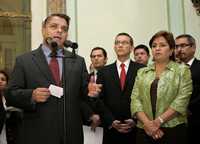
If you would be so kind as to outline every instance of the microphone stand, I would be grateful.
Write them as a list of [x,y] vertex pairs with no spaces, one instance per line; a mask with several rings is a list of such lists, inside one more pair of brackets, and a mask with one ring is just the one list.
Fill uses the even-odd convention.
[[[67,142],[67,136],[70,137],[71,131],[69,128],[70,128],[70,121],[73,121],[69,119],[71,118],[69,116],[68,119],[70,120],[66,121],[66,111],[67,109],[68,113],[71,113],[71,110],[70,103],[66,104],[68,101],[69,103],[71,98],[70,95],[70,76],[68,76],[68,80],[67,82],[66,71],[66,60],[69,59],[75,59],[76,57],[75,49],[73,48],[72,47],[72,52],[71,56],[66,56],[65,51],[65,49],[63,49],[63,54],[62,61],[63,59],[62,66],[62,73],[63,89],[63,121],[64,131],[64,135],[63,140],[64,144],[69,143],[71,142]],[[68,130],[67,128],[68,126]]]
[[[71,113],[71,110],[70,103],[66,104],[68,102],[70,102],[70,79],[69,81],[70,77],[68,79],[68,84],[67,82],[67,78],[65,74],[66,74],[66,60],[69,59],[75,59],[76,57],[75,49],[79,46],[77,44],[76,47],[70,46],[66,46],[66,48],[69,47],[73,48],[70,56],[66,56],[66,53],[64,47],[63,50],[63,56],[58,56],[56,50],[57,52],[58,47],[57,43],[53,42],[52,41],[50,45],[52,48],[52,53],[51,57],[57,57],[62,58],[62,74],[63,90],[63,125],[64,129],[63,134],[64,132],[63,140],[63,144],[69,143],[70,144],[70,140],[68,143],[67,140],[67,136],[70,137],[71,131],[69,128],[70,128],[70,116],[67,118],[69,119],[67,122],[66,119],[66,110],[68,110],[68,113]],[[67,128],[68,126],[68,130]]]

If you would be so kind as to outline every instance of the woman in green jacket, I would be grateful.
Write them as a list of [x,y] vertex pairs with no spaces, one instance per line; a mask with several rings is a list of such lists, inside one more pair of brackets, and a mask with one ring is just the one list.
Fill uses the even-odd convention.
[[187,108],[188,103],[192,92],[192,83],[190,70],[187,66],[183,64],[179,64],[174,61],[174,54],[175,42],[172,33],[165,31],[159,31],[152,37],[149,43],[152,50],[153,59],[154,63],[147,67],[143,68],[139,70],[133,90],[131,98],[131,111],[133,115],[138,119],[137,128],[138,126],[137,141],[138,144],[184,144],[187,142],[186,138]]

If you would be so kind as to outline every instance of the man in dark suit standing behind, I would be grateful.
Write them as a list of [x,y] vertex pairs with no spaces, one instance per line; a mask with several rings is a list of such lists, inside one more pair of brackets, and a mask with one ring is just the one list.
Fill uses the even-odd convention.
[[[88,80],[92,79],[95,82],[97,78],[97,74],[98,70],[102,68],[107,62],[107,53],[105,49],[101,47],[94,47],[91,51],[90,55],[91,63],[90,68],[90,72]],[[87,107],[83,109],[82,110],[81,112],[83,116],[83,123],[87,125],[90,125],[93,130],[98,126],[99,126],[101,122],[100,120],[100,116],[93,110],[88,106],[90,105],[85,105],[88,103],[83,103],[84,107]]]
[[[107,53],[105,49],[101,47],[94,47],[91,51],[90,55],[91,63],[90,68],[90,72],[88,80],[92,79],[95,83],[96,82],[97,76],[97,74],[98,70],[102,68],[106,65],[108,57],[107,59]],[[89,114],[89,121],[87,120],[86,123],[86,124],[90,123],[92,128],[94,128],[98,126],[101,122],[100,121],[100,117],[99,115],[90,109],[92,111],[89,111],[93,113]],[[85,109],[83,112],[82,110],[83,115],[86,116],[86,118],[85,118],[83,119],[87,119],[87,118],[88,117],[88,111],[86,111]]]
[[94,47],[91,51],[90,56],[92,68],[90,72],[91,73],[95,71],[97,72],[97,71],[106,65],[108,59],[106,50],[104,48],[100,47]]
[[[24,113],[22,122],[20,125],[20,132],[18,138],[18,144],[64,144],[63,140],[66,133],[66,144],[83,144],[83,136],[80,109],[81,102],[84,96],[84,92],[87,88],[87,72],[85,62],[83,58],[77,55],[73,58],[67,58],[65,65],[65,73],[62,73],[63,69],[62,60],[62,56],[71,57],[72,54],[64,49],[64,42],[67,38],[70,19],[66,14],[52,14],[45,19],[42,26],[43,42],[38,49],[32,51],[21,56],[17,57],[15,65],[8,87],[6,94],[6,99],[8,104],[19,108],[23,109]],[[65,120],[66,132],[64,132],[64,124],[63,113],[64,109],[63,96],[60,98],[56,97],[51,91],[49,87],[51,84],[62,87],[62,83],[61,78],[65,75],[66,80],[66,84],[64,88],[67,91],[65,113],[66,117]],[[58,49],[54,49],[55,45],[57,45]]]
[[[2,100],[2,96],[0,92],[0,134],[1,136],[2,131],[5,121],[6,114],[3,104]],[[1,141],[1,140],[0,139],[0,141]]]
[[105,127],[104,132],[103,144],[135,144],[135,121],[131,115],[130,110],[130,98],[135,79],[137,72],[139,68],[143,67],[143,65],[134,62],[130,59],[130,55],[133,50],[133,39],[129,34],[125,33],[119,33],[115,38],[114,49],[116,53],[117,57],[116,62],[105,67],[98,71],[97,83],[102,84],[102,90],[99,94],[99,96],[94,103],[96,103],[96,110],[100,113],[103,123]]
[[200,71],[200,60],[199,60],[194,57],[196,49],[196,44],[195,40],[191,35],[187,34],[183,34],[176,37],[176,53],[180,61],[190,66],[190,68],[192,76],[193,86],[193,90],[192,95],[190,100],[188,110],[189,108],[188,119],[188,127],[189,143],[200,143],[199,133],[195,132],[200,130],[200,112],[199,114],[200,107],[200,75],[199,77]]

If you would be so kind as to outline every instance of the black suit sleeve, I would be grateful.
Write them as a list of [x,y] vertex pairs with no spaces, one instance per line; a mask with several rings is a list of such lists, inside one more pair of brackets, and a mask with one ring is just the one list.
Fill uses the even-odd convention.
[[191,70],[192,76],[193,86],[193,90],[190,100],[189,105],[189,109],[194,115],[194,113],[198,115],[199,111],[198,111],[200,107],[200,79],[199,75],[200,71],[200,61],[195,58],[190,68]]
[[6,101],[8,106],[12,106],[20,108],[26,110],[31,111],[35,109],[35,104],[32,100],[32,95],[33,89],[26,89],[26,81],[25,76],[26,74],[23,65],[23,60],[19,58],[17,58],[16,61],[16,63],[13,70],[11,77],[10,81],[9,79],[8,87],[5,91],[5,95]]
[[2,98],[0,95],[0,135],[5,121],[5,119],[6,113],[3,105]]
[[96,113],[100,114],[103,126],[108,127],[109,127],[113,124],[112,123],[115,119],[112,113],[109,109],[104,103],[104,95],[105,97],[104,88],[104,84],[103,69],[98,71],[97,82],[98,84],[102,84],[102,88],[100,93],[98,97],[93,98],[89,98],[90,103],[92,108],[93,108]]
[[81,111],[83,122],[83,124],[90,125],[90,121],[91,123],[90,118],[94,112],[93,111],[92,109],[86,102],[82,101],[81,104]]
[[83,63],[80,65],[83,66],[82,69],[82,89],[80,94],[81,96],[81,103],[80,105],[81,113],[83,121],[84,124],[89,125],[90,123],[90,118],[94,112],[91,106],[90,107],[90,103],[88,103],[88,96],[87,98],[88,90],[88,86],[87,88],[89,80],[88,76],[89,77],[86,67],[84,60]]
[[190,100],[190,105],[196,104],[200,105],[200,85],[193,85],[193,92],[194,98]]

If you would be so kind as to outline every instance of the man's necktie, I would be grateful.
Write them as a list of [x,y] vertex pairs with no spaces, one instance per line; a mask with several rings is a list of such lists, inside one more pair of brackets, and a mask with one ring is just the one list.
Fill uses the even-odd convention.
[[124,88],[126,77],[125,65],[123,62],[120,66],[121,67],[120,80],[121,88],[123,91]]
[[56,85],[58,85],[59,87],[60,83],[60,75],[59,68],[58,59],[57,61],[56,57],[52,57],[49,64],[50,69],[52,73],[54,79],[56,83]]

